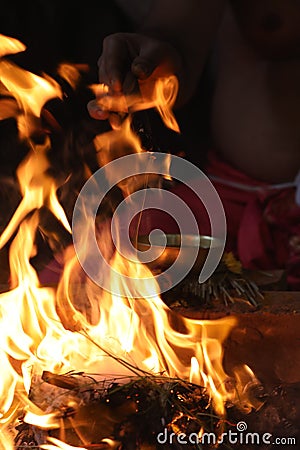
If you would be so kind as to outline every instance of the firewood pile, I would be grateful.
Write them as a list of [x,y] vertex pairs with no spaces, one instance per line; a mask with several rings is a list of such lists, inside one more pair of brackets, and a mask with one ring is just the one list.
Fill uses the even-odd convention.
[[[210,450],[214,448],[227,449],[242,449],[244,444],[237,441],[237,445],[224,444],[214,445],[223,433],[237,433],[237,424],[246,423],[250,432],[263,434],[268,433],[274,437],[299,439],[299,411],[297,414],[297,403],[300,397],[300,387],[296,385],[291,386],[278,386],[268,393],[259,385],[245,387],[258,407],[251,410],[243,409],[243,405],[226,405],[226,418],[218,417],[213,411],[209,396],[204,388],[182,380],[165,377],[136,377],[103,379],[99,381],[99,376],[80,373],[71,373],[60,375],[44,372],[41,377],[33,376],[30,396],[30,400],[45,413],[54,413],[51,425],[39,427],[25,422],[23,417],[19,417],[16,426],[15,449],[42,449],[46,442],[58,442],[62,440],[69,445],[86,449],[97,449],[113,448],[133,450],[139,449],[200,448],[204,450]],[[191,444],[183,445],[176,439],[178,435],[193,436],[203,436],[203,443],[197,447]],[[265,444],[258,447],[250,442],[246,449],[269,449],[273,446]],[[216,442],[211,437],[215,436]]]
[[[17,427],[18,433],[15,440],[17,448],[25,448],[25,444],[38,447],[45,443],[49,436],[60,439],[74,446],[79,446],[88,449],[116,447],[126,449],[133,449],[149,447],[155,448],[158,444],[157,436],[161,433],[184,433],[188,434],[205,432],[215,433],[217,437],[228,423],[214,413],[209,396],[205,388],[179,379],[174,379],[162,376],[158,377],[150,376],[105,379],[97,382],[99,376],[80,373],[72,373],[61,375],[44,372],[41,377],[33,377],[30,395],[30,400],[45,413],[55,413],[56,420],[49,427],[50,429],[30,425],[20,418]],[[233,405],[228,405],[229,410]],[[256,391],[256,395],[262,395]]]

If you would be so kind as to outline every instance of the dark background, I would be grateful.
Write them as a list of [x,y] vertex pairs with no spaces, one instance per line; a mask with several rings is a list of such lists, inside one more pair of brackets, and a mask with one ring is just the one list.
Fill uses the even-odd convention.
[[[5,2],[1,9],[1,33],[21,40],[27,47],[26,51],[9,57],[21,67],[36,73],[45,72],[52,75],[60,62],[83,63],[90,67],[87,82],[97,82],[97,61],[100,56],[104,37],[115,32],[126,32],[135,31],[137,26],[121,9],[116,0],[103,0],[96,2],[87,0],[83,2],[33,0],[29,2],[20,1],[12,2]],[[180,136],[164,128],[154,116],[150,114],[151,126],[151,131],[159,149],[186,155],[189,160],[201,167],[205,160],[206,151],[210,145],[209,132],[209,104],[211,92],[211,85],[207,70],[205,70],[199,84],[197,92],[189,103],[175,112],[181,131]]]

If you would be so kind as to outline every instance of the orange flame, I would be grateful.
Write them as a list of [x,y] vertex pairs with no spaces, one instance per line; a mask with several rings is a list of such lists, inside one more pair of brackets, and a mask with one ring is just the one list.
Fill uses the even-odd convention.
[[17,39],[0,34],[0,58],[6,55],[18,53],[23,51],[26,50],[26,46],[21,42]]
[[[0,295],[0,360],[1,364],[0,385],[0,422],[5,425],[11,422],[20,408],[27,409],[25,420],[43,428],[57,427],[56,417],[52,410],[46,412],[33,408],[26,400],[29,391],[33,373],[39,375],[45,370],[60,374],[72,370],[96,373],[104,379],[111,375],[127,375],[146,373],[158,376],[180,377],[207,388],[217,414],[224,415],[226,401],[234,398],[234,393],[227,391],[225,381],[227,377],[222,364],[224,342],[236,322],[232,317],[216,321],[201,321],[175,316],[159,296],[156,282],[148,267],[139,262],[126,259],[119,252],[111,250],[106,227],[102,226],[98,244],[103,247],[112,268],[130,278],[145,280],[138,293],[134,283],[126,283],[115,277],[113,270],[108,275],[113,294],[101,289],[83,275],[73,248],[68,248],[65,253],[65,268],[58,287],[40,287],[38,276],[30,261],[35,251],[35,236],[39,221],[39,208],[46,205],[71,233],[65,213],[56,196],[57,183],[48,175],[50,143],[47,139],[44,145],[34,147],[16,171],[23,199],[0,238],[0,248],[13,238],[10,249],[11,290]],[[45,100],[60,95],[60,88],[53,82],[26,72],[6,61],[0,61],[0,79],[17,99],[22,109],[38,117]],[[130,120],[125,120],[120,128],[96,138],[99,164],[104,165],[109,161],[126,153],[143,151],[138,140],[130,130]],[[177,90],[176,78],[162,79],[153,91],[155,96],[139,102],[129,98],[125,98],[128,111],[152,105],[157,107],[163,119],[171,128],[176,129],[177,125],[171,110]],[[71,450],[76,448],[54,438],[49,438],[50,444],[41,445],[46,450],[62,449]],[[3,449],[13,449],[13,445],[4,428],[0,433],[0,443]],[[126,196],[140,186],[140,180],[130,180],[123,189]],[[83,253],[87,247],[88,233],[83,233],[81,246]],[[114,98],[105,95],[102,102],[114,102]],[[252,379],[253,374],[246,373],[241,381]],[[6,48],[17,48],[17,44],[12,40]],[[87,215],[85,227],[94,226]],[[149,292],[158,293],[149,298]]]
[[60,440],[55,438],[49,437],[47,440],[53,444],[43,444],[39,447],[45,450],[86,450],[86,448],[80,447],[76,447],[68,445]]
[[78,65],[72,64],[62,63],[58,66],[57,71],[57,73],[64,79],[68,82],[71,87],[75,90],[77,86],[80,81],[81,77],[80,69],[84,70],[86,68],[82,65]]
[[179,127],[172,110],[178,93],[178,79],[174,76],[168,76],[170,77],[156,79],[152,85],[146,89],[142,85],[140,86],[141,90],[140,94],[125,95],[119,94],[110,94],[108,87],[103,84],[95,85],[89,86],[96,96],[98,106],[104,111],[110,111],[122,113],[129,113],[154,107],[157,109],[165,125],[174,131],[179,132]]
[[41,108],[49,99],[57,97],[62,98],[62,94],[60,86],[51,78],[45,75],[44,78],[29,72],[17,66],[10,61],[2,60],[0,62],[0,80],[10,93],[15,97],[18,102],[20,107],[26,112],[31,113],[36,117],[40,117]]
[[55,181],[52,177],[48,175],[47,170],[50,166],[47,156],[50,146],[48,137],[44,145],[35,145],[34,150],[30,152],[17,169],[17,176],[23,198],[6,228],[0,237],[0,249],[4,246],[12,236],[22,220],[26,217],[28,213],[43,206],[47,206],[70,233],[71,229],[63,209],[58,201],[56,194],[57,185]]

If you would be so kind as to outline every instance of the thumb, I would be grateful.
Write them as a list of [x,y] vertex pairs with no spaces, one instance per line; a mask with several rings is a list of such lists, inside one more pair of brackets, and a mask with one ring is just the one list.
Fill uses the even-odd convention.
[[181,65],[181,59],[176,49],[170,44],[166,42],[154,40],[145,40],[140,47],[140,52],[132,62],[131,69],[132,74],[140,80],[146,80],[155,70],[159,68],[162,75],[168,75],[171,73],[175,73]]
[[139,48],[139,52],[134,59],[131,66],[131,70],[134,76],[141,80],[147,79],[158,66],[159,66],[164,55],[162,55],[162,48],[165,46],[161,42],[148,37],[146,37],[141,39]]
[[145,57],[139,56],[133,60],[131,67],[131,70],[134,76],[141,80],[144,80],[148,78],[152,73],[156,67],[156,64]]

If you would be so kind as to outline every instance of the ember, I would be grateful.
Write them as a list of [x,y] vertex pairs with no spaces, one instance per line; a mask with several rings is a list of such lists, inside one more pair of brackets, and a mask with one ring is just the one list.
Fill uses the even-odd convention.
[[[38,272],[32,263],[38,249],[37,236],[42,228],[51,248],[60,240],[54,233],[45,234],[43,218],[47,209],[66,233],[71,235],[70,219],[60,196],[71,176],[57,177],[53,165],[53,141],[51,133],[42,126],[41,109],[52,99],[64,99],[64,93],[61,85],[46,75],[40,77],[17,67],[4,58],[5,54],[24,50],[23,44],[1,35],[2,58],[0,62],[0,77],[3,91],[17,102],[13,117],[17,120],[20,141],[27,144],[29,151],[16,170],[17,181],[22,198],[0,237],[0,247],[9,246],[10,288],[0,296],[0,338],[1,448],[8,450],[28,445],[46,449],[101,448],[105,447],[155,445],[155,435],[165,427],[174,433],[214,431],[218,436],[225,429],[227,408],[233,405],[245,414],[262,404],[251,390],[259,384],[250,368],[246,366],[236,369],[235,379],[228,376],[222,367],[223,344],[236,322],[233,317],[212,321],[189,319],[174,313],[161,299],[159,287],[150,269],[136,259],[130,259],[115,250],[110,234],[110,222],[100,208],[96,218],[97,243],[109,264],[108,272],[104,267],[96,267],[96,271],[106,278],[105,289],[90,279],[82,269],[81,261],[92,256],[87,253],[90,228],[94,230],[95,226],[88,213],[84,217],[79,253],[69,242],[60,257],[63,270],[56,285],[41,285]],[[144,154],[145,150],[130,126],[133,111],[155,106],[168,127],[178,132],[178,126],[171,110],[177,90],[177,79],[172,77],[157,81],[142,103],[133,99],[118,98],[112,109],[126,115],[120,123],[112,123],[112,129],[95,137],[94,144],[99,165],[106,167],[111,160],[129,154]],[[118,182],[118,174],[107,171],[106,176],[126,199],[146,184],[156,187],[161,186],[162,176],[138,175]],[[76,67],[60,67],[60,75],[76,86],[80,73]],[[104,86],[97,86],[90,89],[103,89],[103,106],[111,109],[116,99],[109,96]],[[92,171],[87,164],[83,171],[82,184],[91,177]],[[169,160],[167,154],[162,174],[167,177]]]

